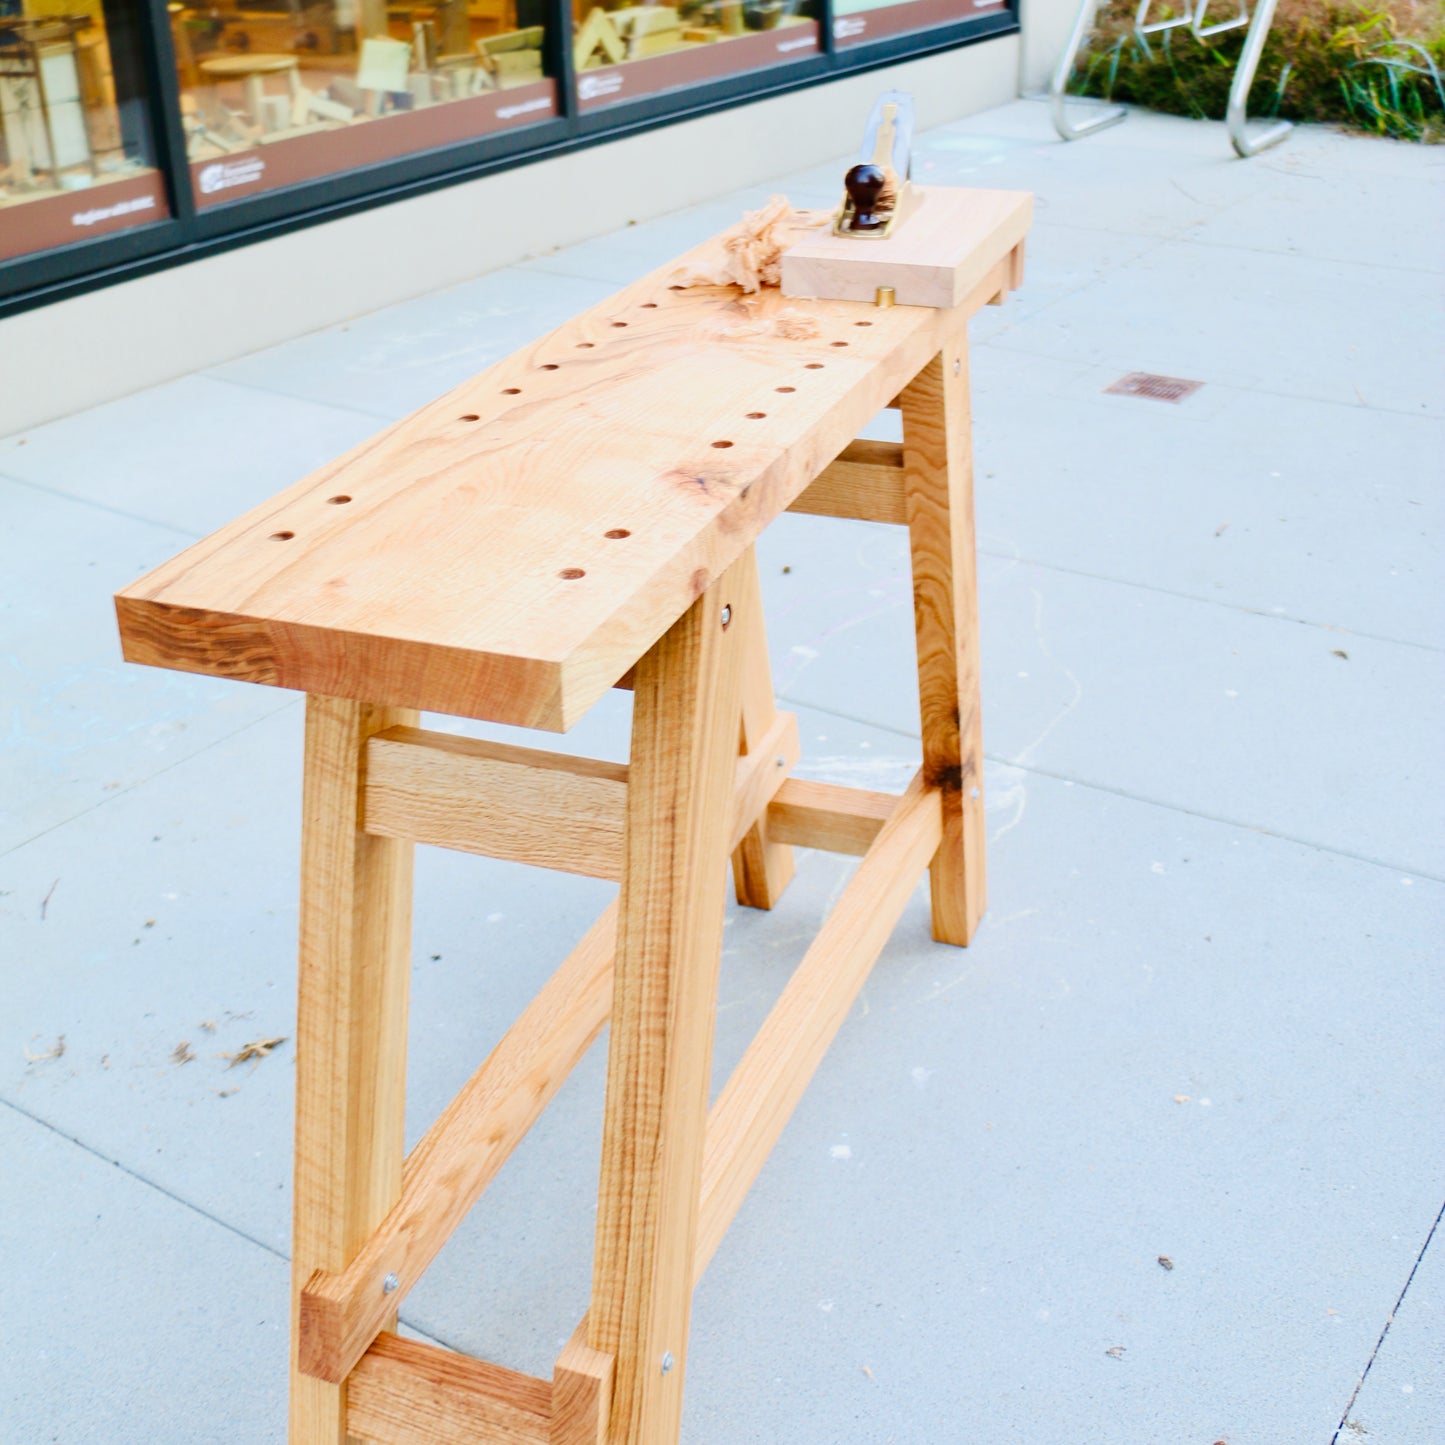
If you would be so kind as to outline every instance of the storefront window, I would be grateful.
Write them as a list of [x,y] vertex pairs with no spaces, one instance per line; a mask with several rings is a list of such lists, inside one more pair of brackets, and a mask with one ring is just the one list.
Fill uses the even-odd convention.
[[546,119],[558,113],[554,82],[544,74],[543,39],[547,0],[436,0],[426,5],[382,0],[219,0],[206,7],[170,6],[187,146],[198,207],[204,208],[251,194]]
[[953,23],[987,14],[1001,14],[1007,11],[1007,0],[833,0],[834,38],[837,45],[846,46],[919,29]]
[[162,177],[155,168],[145,102],[135,0],[0,0],[0,261],[162,219],[168,214]]
[[606,104],[814,55],[820,48],[817,5],[796,0],[680,0],[677,5],[604,6],[589,0],[574,0],[574,52],[579,108],[583,112]]

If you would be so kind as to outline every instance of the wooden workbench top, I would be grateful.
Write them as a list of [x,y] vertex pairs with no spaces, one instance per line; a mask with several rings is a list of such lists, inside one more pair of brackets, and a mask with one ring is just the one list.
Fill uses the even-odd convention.
[[[331,695],[561,731],[569,728],[904,386],[989,296],[975,295],[951,311],[786,298],[774,289],[749,298],[733,287],[670,289],[677,262],[661,268],[305,479],[117,594],[124,655],[133,661]],[[997,224],[999,193],[990,192],[977,255],[980,281],[1012,250],[1026,228],[1030,198],[1020,192],[1010,226]],[[816,319],[819,336],[785,340],[768,325],[779,312]],[[682,260],[707,261],[713,242]]]

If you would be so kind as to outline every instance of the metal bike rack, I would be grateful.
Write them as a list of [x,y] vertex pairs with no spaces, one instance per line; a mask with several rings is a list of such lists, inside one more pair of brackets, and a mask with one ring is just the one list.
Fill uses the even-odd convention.
[[1065,112],[1066,89],[1073,72],[1076,58],[1091,29],[1099,0],[1082,0],[1069,38],[1051,81],[1050,92],[1051,116],[1055,129],[1063,140],[1072,141],[1117,124],[1126,118],[1128,112],[1121,106],[1108,109],[1086,121],[1070,123]]
[[[1294,127],[1290,121],[1277,120],[1251,136],[1247,132],[1247,99],[1273,21],[1277,0],[1256,0],[1251,14],[1248,0],[1238,0],[1239,11],[1227,20],[1205,23],[1209,0],[1182,0],[1182,14],[1153,22],[1147,19],[1154,0],[1140,0],[1135,19],[1134,33],[1140,44],[1149,50],[1149,35],[1187,26],[1199,41],[1248,24],[1244,45],[1233,76],[1226,112],[1226,124],[1231,144],[1241,158],[1252,157],[1284,140]],[[1124,121],[1128,112],[1122,106],[1109,107],[1087,120],[1071,122],[1066,112],[1067,88],[1080,51],[1088,38],[1100,0],[1081,0],[1072,29],[1049,86],[1052,125],[1063,140],[1071,142]]]
[[1283,141],[1293,129],[1293,122],[1279,119],[1251,137],[1246,133],[1247,99],[1272,22],[1277,0],[1256,0],[1256,6],[1232,82],[1226,112],[1226,123],[1231,143],[1239,158],[1249,158]]

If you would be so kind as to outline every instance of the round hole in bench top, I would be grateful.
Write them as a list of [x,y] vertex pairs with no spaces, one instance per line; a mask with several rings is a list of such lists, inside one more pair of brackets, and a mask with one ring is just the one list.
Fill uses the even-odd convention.
[[873,324],[871,321],[863,320],[854,322],[855,326],[862,327],[869,327]]
[[763,419],[766,417],[766,413],[762,412],[751,412],[746,414],[748,419]]
[[716,449],[725,449],[733,446],[733,442],[729,440],[720,440],[712,442],[711,446]]
[[807,363],[805,369],[824,369],[825,364],[821,363]]
[[839,340],[831,343],[832,347],[845,347],[850,344],[846,341]]
[[596,343],[586,342],[576,343],[577,349],[593,349]]
[[349,503],[353,499],[348,495],[342,494],[328,498],[328,503],[334,505],[340,505]]
[[542,364],[541,369],[550,370],[548,371],[559,369],[559,364],[553,363]]
[[459,419],[465,422],[475,422],[480,420],[479,414],[463,414]]
[[651,302],[642,303],[642,309],[657,309],[659,303]]
[[621,528],[617,528],[608,531],[604,534],[607,539],[624,539],[631,535],[630,530]]
[[790,386],[781,386],[774,389],[779,393],[793,393],[796,389]]
[[295,535],[294,531],[284,530],[271,534],[270,540],[282,541],[291,540]]
[[559,578],[566,580],[575,580],[585,576],[585,570],[573,567],[564,569],[558,573]]
[[629,324],[624,321],[614,321],[611,325],[615,328],[623,328]]
[[516,395],[521,393],[521,389],[517,387],[509,387],[504,389],[502,394],[507,395]]

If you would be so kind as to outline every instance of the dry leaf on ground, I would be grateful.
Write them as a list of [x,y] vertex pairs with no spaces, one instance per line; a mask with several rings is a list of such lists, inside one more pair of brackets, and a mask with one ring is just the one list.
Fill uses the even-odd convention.
[[245,1062],[257,1063],[270,1055],[275,1048],[287,1041],[286,1035],[253,1041],[244,1044],[236,1053],[220,1055],[229,1060],[228,1067],[233,1068]]

